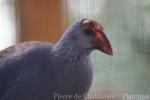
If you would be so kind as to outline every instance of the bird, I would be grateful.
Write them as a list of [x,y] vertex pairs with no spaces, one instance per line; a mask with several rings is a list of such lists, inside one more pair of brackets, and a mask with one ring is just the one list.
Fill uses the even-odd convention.
[[84,100],[91,86],[93,77],[93,66],[90,57],[91,51],[98,50],[108,55],[113,55],[113,51],[110,43],[107,36],[105,35],[103,26],[99,23],[94,20],[87,18],[83,18],[85,19],[80,19],[76,21],[71,25],[66,30],[58,42],[54,44],[50,42],[34,41],[23,42],[9,47],[5,49],[0,52],[0,100]]

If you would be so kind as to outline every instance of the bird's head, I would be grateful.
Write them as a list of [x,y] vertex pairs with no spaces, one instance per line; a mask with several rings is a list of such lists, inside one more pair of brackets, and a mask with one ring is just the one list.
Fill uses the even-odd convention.
[[69,43],[75,42],[78,46],[79,47],[85,50],[91,50],[89,51],[97,49],[98,50],[109,55],[113,55],[113,51],[112,50],[111,45],[108,39],[104,33],[104,30],[102,25],[93,20],[87,19],[83,19],[79,21],[78,21],[69,28],[66,33],[70,33],[66,35],[70,37],[72,42]]

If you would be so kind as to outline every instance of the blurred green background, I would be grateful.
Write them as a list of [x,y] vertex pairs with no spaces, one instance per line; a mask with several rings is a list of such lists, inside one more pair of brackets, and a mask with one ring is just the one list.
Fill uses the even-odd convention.
[[[70,25],[74,21],[81,18],[90,18],[102,23],[105,29],[105,33],[109,38],[113,48],[114,54],[112,57],[108,56],[97,51],[92,52],[91,57],[94,65],[94,78],[92,86],[90,92],[91,95],[95,94],[98,95],[104,94],[105,95],[115,94],[115,97],[111,99],[110,98],[96,99],[94,100],[150,100],[150,44],[150,0],[38,0],[24,0],[20,1],[16,0],[1,0],[0,2],[7,3],[5,6],[1,3],[0,8],[1,6],[0,18],[0,38],[1,49],[18,42],[33,40],[37,40],[57,42],[57,41],[62,34],[66,27]],[[131,96],[136,95],[135,97],[129,98],[129,94]],[[125,97],[121,96],[125,93]],[[34,14],[35,16],[30,16]],[[37,17],[36,15],[41,15]]]

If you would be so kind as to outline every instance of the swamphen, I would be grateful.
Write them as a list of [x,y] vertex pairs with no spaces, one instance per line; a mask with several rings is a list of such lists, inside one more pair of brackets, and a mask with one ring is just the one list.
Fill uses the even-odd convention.
[[44,42],[36,41],[21,43],[10,47],[0,52],[0,100],[83,100],[91,85],[93,75],[92,66],[89,56],[91,51],[96,49],[101,51],[109,55],[113,54],[111,46],[107,38],[104,33],[104,29],[103,29],[102,25],[93,20],[89,19],[83,19],[76,22],[67,29],[64,34],[58,42],[59,43],[53,44]]

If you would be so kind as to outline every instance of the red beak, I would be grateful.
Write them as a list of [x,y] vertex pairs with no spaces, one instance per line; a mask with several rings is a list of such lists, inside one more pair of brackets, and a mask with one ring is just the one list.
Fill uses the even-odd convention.
[[113,51],[111,47],[111,45],[108,39],[104,33],[104,32],[99,31],[95,29],[92,30],[95,32],[96,36],[94,40],[93,47],[98,50],[102,51],[104,53],[109,55],[113,55]]

